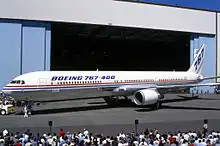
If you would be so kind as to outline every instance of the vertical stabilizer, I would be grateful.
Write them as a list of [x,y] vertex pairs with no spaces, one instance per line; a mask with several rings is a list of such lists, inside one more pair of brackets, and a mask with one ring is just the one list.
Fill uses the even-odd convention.
[[202,67],[204,61],[205,53],[205,45],[204,43],[201,47],[194,60],[188,71],[189,72],[191,72],[199,74],[201,73]]

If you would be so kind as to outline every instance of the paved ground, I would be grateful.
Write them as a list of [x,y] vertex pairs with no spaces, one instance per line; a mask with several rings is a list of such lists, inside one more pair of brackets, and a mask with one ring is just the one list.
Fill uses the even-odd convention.
[[134,131],[134,120],[138,118],[140,123],[138,126],[139,130],[146,128],[144,127],[153,128],[158,128],[161,132],[193,129],[197,130],[202,129],[203,119],[209,119],[209,129],[220,129],[220,96],[216,95],[203,95],[196,99],[183,98],[177,95],[169,94],[165,96],[162,109],[155,111],[153,111],[145,107],[125,106],[111,108],[106,105],[102,98],[73,101],[67,101],[52,103],[47,103],[36,108],[36,114],[27,119],[20,115],[16,115],[0,116],[0,129],[6,128],[13,131],[23,131],[28,128],[36,132],[49,132],[48,121],[50,120],[54,121],[54,127],[52,128],[53,132],[57,132],[60,127],[63,127],[65,131],[78,131],[88,127],[89,131],[113,135],[121,130],[130,132]]

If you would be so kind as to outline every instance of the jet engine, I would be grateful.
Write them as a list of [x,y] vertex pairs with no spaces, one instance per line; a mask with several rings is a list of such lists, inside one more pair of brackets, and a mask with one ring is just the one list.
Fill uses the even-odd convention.
[[151,105],[156,103],[161,96],[158,92],[157,90],[153,89],[142,89],[144,90],[140,90],[136,92],[135,92],[134,96],[134,100],[133,100],[136,105]]

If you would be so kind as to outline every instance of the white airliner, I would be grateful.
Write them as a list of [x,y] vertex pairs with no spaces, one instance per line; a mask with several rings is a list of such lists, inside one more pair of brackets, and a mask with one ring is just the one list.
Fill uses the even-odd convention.
[[53,99],[53,100],[64,99],[72,99],[81,96],[92,96],[96,95],[109,97],[104,99],[109,103],[116,97],[121,96],[128,96],[129,99],[137,105],[154,105],[153,107],[157,109],[161,106],[160,101],[164,96],[165,93],[170,92],[177,90],[187,89],[192,87],[203,86],[215,86],[220,84],[220,83],[199,83],[207,79],[213,79],[219,77],[204,77],[200,74],[203,62],[204,62],[205,45],[203,44],[198,53],[189,70],[184,72],[165,71],[39,71],[27,73],[19,76],[14,79],[8,84],[3,88],[3,93],[11,96],[18,100],[24,100],[26,97],[33,101],[39,101]]

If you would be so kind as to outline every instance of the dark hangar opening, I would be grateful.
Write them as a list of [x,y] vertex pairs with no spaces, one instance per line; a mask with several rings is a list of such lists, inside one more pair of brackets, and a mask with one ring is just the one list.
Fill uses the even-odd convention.
[[190,65],[190,34],[188,33],[170,31],[147,29],[107,26],[83,24],[61,23],[52,23],[51,34],[52,32],[51,53],[51,70],[127,70],[142,70],[151,71],[149,70],[162,71],[184,71],[188,69]]

